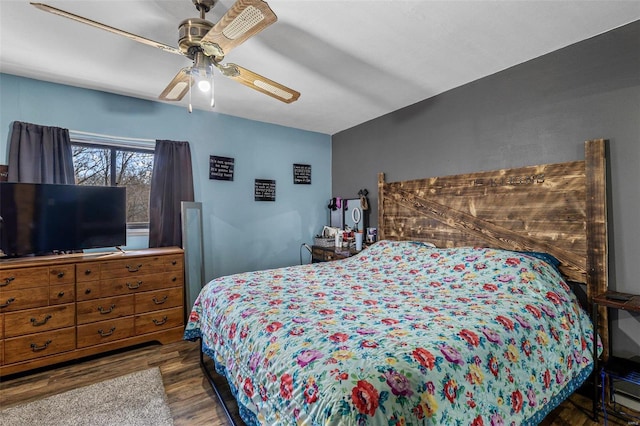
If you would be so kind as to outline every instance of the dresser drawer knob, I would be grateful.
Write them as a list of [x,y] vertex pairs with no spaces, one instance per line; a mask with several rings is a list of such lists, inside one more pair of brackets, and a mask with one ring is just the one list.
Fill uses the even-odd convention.
[[64,272],[60,272],[57,274],[57,278],[63,278],[65,274]]
[[98,334],[102,337],[107,337],[113,334],[116,329],[116,328],[114,325],[109,331],[105,332],[101,329],[98,330]]
[[7,307],[15,301],[15,298],[11,297],[13,298],[9,298],[5,303],[1,304],[0,303],[0,308],[4,308]]
[[32,343],[30,344],[31,350],[34,352],[38,352],[47,349],[47,348],[52,342],[51,340],[47,340],[42,346],[38,346],[36,343]]
[[168,297],[166,294],[161,300],[157,300],[155,296],[154,295],[153,299],[152,299],[155,304],[158,305],[165,303],[167,301]]
[[152,320],[155,325],[158,326],[162,325],[166,323],[168,318],[166,317],[168,316],[164,316],[161,320],[154,319]]
[[88,289],[85,289],[85,294],[87,294],[87,295],[91,293],[92,290],[90,288],[86,288]]
[[90,275],[92,272],[92,270],[90,269],[86,269],[84,272],[85,275]]
[[175,260],[174,261],[173,259],[172,264],[174,267],[177,263],[177,261]]
[[35,318],[32,317],[30,320],[32,324],[33,327],[41,326],[47,323],[50,318],[51,320],[52,316],[49,314],[48,314],[40,321],[39,321]]
[[139,265],[130,266],[132,265],[127,265],[125,266],[128,271],[131,272],[138,272],[142,266],[142,264],[137,264]]
[[15,281],[15,277],[11,276],[4,279],[2,283],[0,283],[0,287],[3,287],[9,285],[14,279]]
[[65,292],[64,291],[60,291],[58,294],[59,299],[60,298],[64,296],[65,294]]
[[101,306],[100,306],[97,308],[101,315],[102,314],[108,314],[112,312],[115,307],[115,304],[112,304],[109,309],[105,309]]
[[127,288],[131,290],[136,289],[137,289],[141,286],[142,282],[143,281],[137,281],[136,283],[132,284],[128,282],[126,284]]
[[177,277],[173,276],[175,277],[172,277],[172,282],[173,282],[177,281]]

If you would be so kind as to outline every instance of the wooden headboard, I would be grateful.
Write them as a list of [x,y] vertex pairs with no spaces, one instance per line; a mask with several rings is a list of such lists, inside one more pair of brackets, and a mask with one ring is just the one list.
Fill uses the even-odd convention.
[[[606,140],[600,139],[585,142],[585,159],[581,161],[542,165],[387,183],[382,172],[378,179],[378,234],[380,239],[429,241],[440,247],[474,246],[545,252],[555,256],[561,263],[560,269],[569,281],[586,284],[588,303],[596,295],[607,290],[608,265],[606,197]],[[606,349],[608,345],[608,332],[605,326],[599,331]],[[605,315],[599,323],[607,325],[605,310],[599,313]]]

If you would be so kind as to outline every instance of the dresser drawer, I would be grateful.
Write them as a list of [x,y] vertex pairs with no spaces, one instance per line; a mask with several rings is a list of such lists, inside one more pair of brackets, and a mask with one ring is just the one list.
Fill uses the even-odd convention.
[[184,323],[184,314],[182,306],[172,309],[162,310],[144,314],[135,315],[135,334],[138,335],[145,334],[161,330],[182,326]]
[[0,271],[0,296],[2,296],[5,291],[17,290],[27,288],[44,286],[49,284],[49,267],[38,267],[36,268],[31,268],[9,269]]
[[127,277],[135,277],[147,274],[155,273],[163,271],[163,265],[162,258],[156,256],[154,257],[148,257],[132,258],[124,260],[113,261],[101,264],[101,269],[100,276],[102,280],[114,278]]
[[100,279],[100,262],[93,262],[91,263],[84,263],[76,265],[76,282],[96,281]]
[[133,315],[134,311],[134,299],[133,295],[97,299],[88,301],[79,302],[76,304],[77,308],[77,324],[83,324],[126,316]]
[[112,296],[126,294],[131,294],[148,291],[178,286],[183,287],[183,276],[174,272],[161,273],[151,274],[134,277],[118,278],[107,280],[102,280],[100,286],[100,293],[102,297]]
[[321,249],[322,248],[313,247],[312,250],[312,258],[315,260],[321,261],[326,261],[325,256],[325,250]]
[[183,268],[183,263],[184,259],[183,255],[171,255],[162,257],[162,262],[164,267],[164,271],[177,271],[181,272]]
[[49,289],[49,304],[54,305],[72,303],[75,301],[75,286],[74,282],[69,284],[63,284],[51,285]]
[[62,329],[13,338],[5,340],[4,357],[5,364],[9,364],[55,354],[74,350],[76,345],[76,340],[75,327]]
[[49,286],[38,287],[27,289],[8,291],[3,292],[0,296],[0,312],[8,312],[25,309],[47,306],[49,301]]
[[182,287],[178,287],[174,288],[166,289],[155,291],[135,294],[135,309],[136,313],[141,313],[170,308],[183,305],[183,300]]
[[100,281],[89,281],[85,282],[78,282],[76,285],[76,300],[81,301],[99,298],[100,296]]
[[52,284],[56,283],[63,284],[75,283],[75,265],[70,264],[68,265],[61,265],[49,268],[49,283]]
[[347,258],[356,254],[359,252],[352,248],[351,249],[343,248],[332,247],[312,246],[312,259],[313,263],[331,261]]
[[101,344],[116,340],[125,339],[134,335],[134,321],[133,317],[126,317],[117,319],[104,321],[83,325],[77,326],[77,347],[80,348]]
[[42,308],[24,310],[5,314],[5,334],[6,338],[16,337],[22,335],[37,333],[60,328],[71,327],[75,325],[75,306],[71,304]]

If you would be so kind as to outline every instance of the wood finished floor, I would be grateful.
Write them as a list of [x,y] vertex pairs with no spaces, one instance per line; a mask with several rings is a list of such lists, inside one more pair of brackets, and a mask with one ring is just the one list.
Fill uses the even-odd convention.
[[[160,367],[170,407],[176,426],[191,425],[229,425],[224,412],[199,365],[198,343],[188,342],[179,342],[174,344],[145,346],[94,358],[81,362],[7,378],[0,380],[0,407],[4,408],[31,401],[133,372],[156,366]],[[603,424],[601,416],[599,424],[590,419],[591,400],[575,393],[543,421],[542,425],[547,426],[555,425],[576,426]],[[609,416],[609,425],[629,425],[634,423]],[[228,392],[224,396],[225,400],[232,400]]]

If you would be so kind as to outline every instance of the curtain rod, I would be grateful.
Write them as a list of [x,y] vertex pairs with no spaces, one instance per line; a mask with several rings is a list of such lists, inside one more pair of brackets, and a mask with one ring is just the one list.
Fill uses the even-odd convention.
[[95,133],[86,132],[75,130],[69,130],[70,133],[77,135],[94,137],[104,139],[109,139],[122,141],[143,142],[147,142],[154,143],[157,142],[153,139],[136,138],[126,137],[114,136]]

